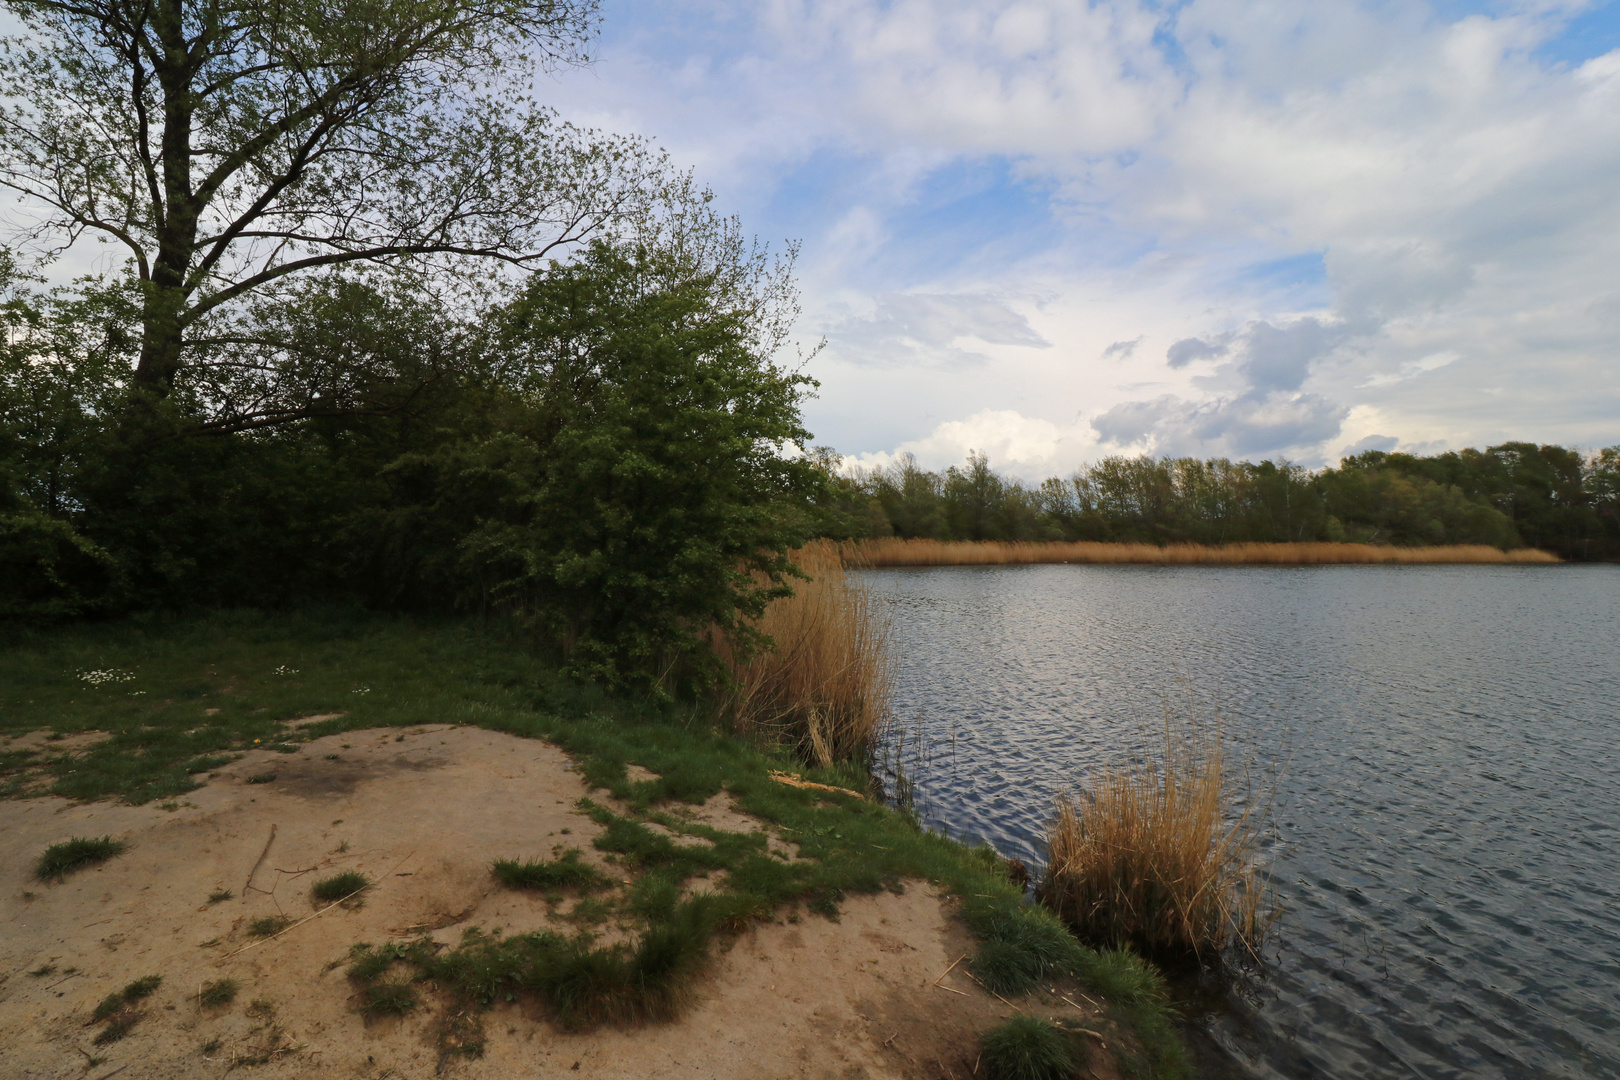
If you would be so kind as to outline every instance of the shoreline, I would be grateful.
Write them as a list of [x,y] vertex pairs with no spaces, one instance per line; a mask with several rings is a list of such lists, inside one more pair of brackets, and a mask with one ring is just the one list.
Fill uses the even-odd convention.
[[1287,566],[1346,565],[1559,565],[1565,561],[1542,549],[1522,548],[1505,551],[1486,545],[1452,545],[1421,547],[1319,542],[1210,545],[1048,541],[947,541],[887,538],[843,542],[838,548],[845,566],[851,569],[936,566],[1084,564],[1097,565],[1252,565]]

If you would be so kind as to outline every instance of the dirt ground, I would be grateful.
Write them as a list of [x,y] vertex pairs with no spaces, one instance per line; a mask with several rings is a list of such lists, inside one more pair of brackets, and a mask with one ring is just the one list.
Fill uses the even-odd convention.
[[[167,804],[74,803],[52,797],[0,801],[0,1074],[10,1080],[129,1080],[218,1077],[235,1070],[264,1077],[428,1078],[648,1077],[967,1078],[976,1072],[979,1034],[1012,1013],[1013,1006],[983,992],[960,966],[945,974],[972,946],[945,896],[914,882],[901,894],[849,898],[839,923],[791,910],[721,943],[692,1008],[673,1024],[566,1034],[519,1002],[485,1014],[486,1050],[481,1059],[441,1058],[429,1031],[433,1008],[399,1020],[365,1022],[354,1011],[342,965],[352,944],[422,934],[453,944],[469,926],[520,932],[555,924],[543,898],[501,888],[488,871],[497,858],[549,857],[555,845],[577,846],[599,862],[590,842],[600,830],[573,805],[587,790],[563,753],[547,744],[461,726],[350,732],[310,742],[297,755],[255,750],[218,773],[205,787]],[[128,853],[53,884],[33,880],[33,865],[45,846],[75,835],[126,839]],[[126,1038],[98,1047],[90,1013],[105,996],[149,974],[163,979]],[[1090,1074],[1116,1075],[1106,1044],[1115,1034],[1087,1001],[1042,995],[1018,1006],[1094,1028]],[[360,906],[315,910],[308,889],[316,879],[352,868],[379,882]],[[696,813],[718,828],[760,829],[719,796]],[[242,987],[233,1004],[208,1009],[197,1002],[202,984],[229,977]],[[249,921],[275,915],[307,920],[271,940],[250,937]],[[210,904],[209,895],[224,889],[234,897]]]

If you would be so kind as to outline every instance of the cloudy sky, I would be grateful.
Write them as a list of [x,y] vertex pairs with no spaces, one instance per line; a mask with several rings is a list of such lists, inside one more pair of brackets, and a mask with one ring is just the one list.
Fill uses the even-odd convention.
[[596,66],[559,75],[544,91],[573,120],[654,136],[763,238],[802,240],[803,338],[828,342],[811,367],[822,388],[807,412],[818,441],[870,462],[906,449],[936,467],[982,448],[1000,468],[1035,477],[1112,452],[1151,452],[1331,462],[1353,447],[1435,450],[1524,438],[1590,446],[1620,443],[1620,3],[1298,0],[1051,0],[764,0],[748,3],[606,1]]

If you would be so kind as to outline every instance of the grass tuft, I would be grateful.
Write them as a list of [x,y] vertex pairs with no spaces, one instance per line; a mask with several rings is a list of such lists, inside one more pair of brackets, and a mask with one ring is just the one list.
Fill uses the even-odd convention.
[[312,888],[311,893],[313,899],[318,903],[329,904],[344,900],[370,886],[372,882],[364,875],[355,871],[347,871],[317,882]]
[[359,1012],[366,1016],[403,1016],[417,1008],[419,1001],[416,988],[407,982],[393,981],[380,981],[363,986],[360,992]]
[[986,1034],[983,1039],[982,1060],[988,1080],[1071,1080],[1079,1064],[1073,1043],[1064,1032],[1048,1021],[1025,1014],[1019,1014]]
[[492,865],[492,873],[503,884],[511,888],[543,889],[574,887],[587,891],[600,888],[610,883],[610,879],[594,867],[581,861],[582,851],[572,847],[553,860],[519,862],[512,860],[499,860]]
[[229,977],[205,984],[199,993],[199,1004],[204,1007],[218,1007],[227,1005],[234,1001],[239,991],[239,983]]
[[215,904],[233,899],[235,894],[232,890],[226,889],[216,889],[209,894],[207,901],[210,904]]
[[248,936],[256,938],[265,938],[273,936],[292,925],[294,920],[290,916],[280,915],[258,917],[249,922],[246,929]]
[[1248,810],[1234,811],[1220,734],[1167,726],[1163,761],[1133,768],[1105,770],[1079,798],[1060,793],[1056,817],[1048,829],[1049,863],[1038,896],[1083,937],[1104,945],[1130,944],[1153,955],[1217,958],[1231,945],[1257,956],[1270,920],[1262,908],[1264,890],[1257,864],[1256,823]]
[[128,846],[124,841],[112,839],[109,835],[97,838],[73,838],[50,846],[40,855],[35,868],[35,877],[40,880],[63,880],[66,875],[94,864],[104,862],[124,853]]

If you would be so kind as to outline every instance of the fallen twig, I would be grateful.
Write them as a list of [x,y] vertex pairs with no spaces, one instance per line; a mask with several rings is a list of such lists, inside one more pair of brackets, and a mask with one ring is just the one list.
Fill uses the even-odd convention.
[[246,894],[252,887],[253,879],[265,860],[276,836],[278,825],[271,824],[269,836],[259,857],[249,875],[243,887],[244,899]]
[[994,991],[990,989],[970,971],[966,971],[967,976],[978,984],[989,993],[1016,1011],[1022,1012],[1023,1010]]
[[[313,914],[286,927],[276,933],[248,944],[220,958],[216,963],[220,963],[257,946],[273,940],[343,904],[348,900],[367,890],[376,888],[380,882],[372,882],[318,910]],[[396,870],[415,854],[414,850],[396,864],[392,870]]]
[[939,985],[944,977],[947,975],[969,955],[965,953],[954,962],[934,981],[934,985]]
[[771,780],[780,784],[791,787],[847,795],[864,800],[868,798],[865,794],[851,789],[818,783],[804,780],[795,774],[791,774],[772,769],[768,775]]

